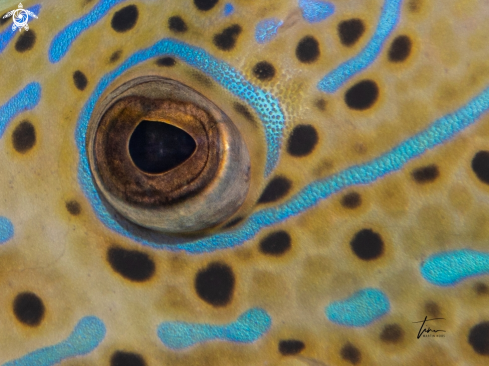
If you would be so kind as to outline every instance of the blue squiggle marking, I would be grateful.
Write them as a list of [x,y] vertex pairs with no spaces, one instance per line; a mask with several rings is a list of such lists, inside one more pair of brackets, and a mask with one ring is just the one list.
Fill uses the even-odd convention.
[[125,0],[100,0],[89,13],[72,22],[56,35],[51,43],[49,50],[49,59],[51,63],[57,63],[63,58],[70,48],[72,44],[78,36],[105,16],[111,8]]
[[489,254],[468,249],[450,251],[436,254],[431,256],[421,264],[420,269],[422,276],[430,283],[440,286],[449,286],[457,284],[467,278],[489,273]]
[[230,3],[226,3],[224,7],[223,12],[224,16],[226,17],[230,15],[234,12],[234,6]]
[[23,89],[10,99],[7,103],[0,107],[0,138],[1,138],[10,121],[21,112],[34,108],[39,102],[41,95],[41,87],[39,83],[30,83]]
[[260,21],[257,25],[255,31],[255,38],[257,42],[261,44],[266,43],[272,40],[276,36],[278,29],[284,23],[280,19],[274,18],[270,18]]
[[372,288],[367,288],[355,293],[350,297],[341,301],[334,302],[327,306],[325,310],[327,318],[331,321],[338,324],[347,326],[360,327],[368,325],[386,314],[390,309],[390,304],[386,295],[380,290]]
[[334,93],[349,79],[369,66],[379,55],[385,41],[389,36],[398,22],[400,15],[402,0],[385,0],[384,6],[382,12],[377,28],[372,38],[364,49],[355,57],[343,63],[338,67],[326,75],[318,84],[318,89],[327,93]]
[[335,8],[333,4],[325,1],[317,0],[299,0],[299,6],[301,9],[303,17],[307,22],[311,23],[315,23],[324,20],[330,16],[334,13]]
[[[17,33],[17,32],[13,31],[10,27],[4,30],[4,31],[0,33],[0,53],[2,53],[7,46]],[[38,4],[26,9],[38,15],[41,8],[41,4]]]
[[183,322],[165,322],[158,327],[157,334],[163,344],[172,349],[181,349],[189,347],[195,344],[217,339],[243,343],[250,343],[259,339],[268,331],[271,326],[271,318],[264,309],[257,308],[253,308],[242,314],[235,322],[225,325],[194,324]]
[[40,349],[30,353],[19,359],[8,362],[2,365],[5,366],[49,366],[54,365],[68,358],[88,354],[96,348],[104,338],[106,333],[106,329],[104,323],[96,317],[83,317],[75,327],[73,331],[68,338],[58,344]]
[[11,221],[5,217],[0,216],[0,244],[2,244],[9,240],[13,237],[14,233],[14,227]]

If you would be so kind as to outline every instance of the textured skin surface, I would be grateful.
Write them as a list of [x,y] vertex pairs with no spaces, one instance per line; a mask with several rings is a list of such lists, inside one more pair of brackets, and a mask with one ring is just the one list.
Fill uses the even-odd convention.
[[[86,332],[71,344],[85,351],[58,364],[68,366],[97,365],[118,366],[110,360],[117,351],[139,354],[147,366],[160,365],[486,365],[489,361],[489,332],[470,333],[473,327],[489,319],[488,243],[489,239],[489,184],[480,177],[489,172],[489,163],[475,172],[473,160],[479,151],[489,150],[489,117],[482,105],[489,99],[483,92],[489,85],[489,9],[485,0],[437,1],[418,0],[386,1],[400,6],[399,18],[371,61],[332,93],[322,91],[318,83],[339,66],[361,53],[375,36],[384,1],[330,0],[335,12],[319,21],[307,22],[297,1],[230,1],[233,11],[221,0],[207,11],[198,10],[193,1],[102,1],[108,10],[78,36],[60,59],[51,57],[52,40],[68,25],[99,6],[95,0],[45,1],[29,27],[35,39],[30,48],[19,39],[27,32],[17,32],[0,53],[1,86],[0,93],[0,365],[28,365],[26,355],[66,341],[82,318],[91,317]],[[166,38],[173,39],[160,47],[172,47],[175,66],[159,66],[155,59],[165,54],[152,54],[120,74],[118,82],[153,74],[177,80],[206,96],[231,118],[243,136],[251,158],[251,185],[244,205],[231,219],[246,218],[230,228],[215,228],[202,237],[187,239],[177,247],[126,236],[102,220],[79,177],[80,151],[76,141],[85,109],[101,78],[131,61],[130,57]],[[299,203],[283,214],[272,215],[315,182],[329,182],[347,169],[374,161],[446,116],[462,108],[479,95],[480,115],[472,120],[469,111],[462,129],[395,169],[388,169],[366,185],[354,181],[332,192],[313,194],[314,204]],[[106,254],[113,245],[145,254],[155,263],[148,280],[130,281],[114,271]],[[196,281],[207,267],[234,273],[231,295],[216,305],[202,299]],[[197,48],[235,73],[279,105],[272,119],[256,100],[237,91],[232,75],[212,68],[189,51]],[[14,299],[20,292],[34,292],[46,307],[38,326],[25,326],[13,312]],[[367,109],[350,108],[344,97],[348,90],[362,80],[374,80],[379,95]],[[300,157],[288,149],[298,125],[312,125],[318,137],[315,146]],[[366,29],[356,42],[345,47],[338,32],[338,23],[355,18],[361,19]],[[138,17],[132,28],[116,32],[111,23],[116,13],[130,4],[138,8]],[[282,229],[291,239],[281,255],[265,254],[264,239]],[[407,35],[412,43],[409,55],[399,63],[389,60],[389,47],[399,35]],[[290,182],[279,199],[257,204],[269,181],[282,176]],[[355,250],[351,240],[362,230],[383,240],[375,253]],[[446,329],[445,338],[417,338],[419,323],[425,316],[446,318],[430,325],[431,329]],[[295,49],[306,35],[318,40],[319,54],[302,63]],[[267,42],[257,42],[256,25],[269,18],[282,22]],[[371,302],[350,305],[359,314],[331,313],[349,307],[347,301],[364,289],[375,289]],[[234,46],[223,50],[214,40],[224,29],[234,25]],[[252,70],[262,60],[274,65],[274,76],[261,79]],[[30,93],[19,96],[26,108],[17,114],[7,102],[28,85]],[[262,309],[253,327],[238,319],[251,309]],[[295,355],[284,351],[284,339],[304,342]],[[202,335],[191,337],[181,322],[202,324]],[[28,120],[35,128],[35,143],[27,127],[16,135],[15,129]],[[174,343],[158,335],[158,329],[175,331]],[[169,17],[180,16],[186,24],[169,29]],[[51,365],[44,349],[35,360]],[[65,350],[53,347],[52,359],[63,357]],[[440,252],[449,252],[447,261],[432,259]],[[11,20],[0,25],[0,32],[10,32]],[[369,321],[355,320],[363,314],[377,314]],[[198,338],[212,340],[184,348]],[[268,252],[281,253],[280,248],[268,246]],[[453,122],[460,127],[462,119],[454,116]],[[72,75],[80,70],[87,80]],[[448,271],[458,280],[451,284]],[[25,9],[39,3],[27,1]],[[182,43],[187,53],[178,54]],[[452,253],[470,253],[465,258]],[[477,339],[477,348],[468,339]],[[260,75],[271,75],[265,68]]]

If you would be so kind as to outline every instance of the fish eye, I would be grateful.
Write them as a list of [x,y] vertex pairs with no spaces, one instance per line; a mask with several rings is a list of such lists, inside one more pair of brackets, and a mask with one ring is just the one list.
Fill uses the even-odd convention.
[[136,78],[116,87],[98,102],[90,119],[86,137],[86,145],[91,173],[100,194],[117,212],[137,225],[167,233],[179,234],[198,232],[220,224],[230,217],[240,208],[248,192],[250,180],[250,161],[247,147],[237,128],[226,114],[207,98],[191,88],[177,81],[157,76],[146,76]]

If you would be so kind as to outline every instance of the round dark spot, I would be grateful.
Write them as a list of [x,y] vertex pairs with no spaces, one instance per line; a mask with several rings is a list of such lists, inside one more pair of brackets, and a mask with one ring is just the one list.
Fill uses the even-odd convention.
[[489,294],[489,286],[486,285],[486,284],[479,282],[475,284],[474,288],[475,292],[479,295],[484,295]]
[[285,231],[282,230],[273,232],[260,241],[260,251],[265,254],[279,256],[290,250],[291,246],[291,236]]
[[471,164],[472,169],[478,178],[484,183],[489,184],[489,151],[480,151],[475,154]]
[[326,110],[326,106],[327,104],[325,100],[321,98],[322,99],[318,99],[315,103],[315,105],[319,110],[324,111]]
[[216,34],[213,39],[213,43],[220,49],[226,51],[232,50],[235,46],[238,37],[242,31],[241,25],[235,24],[226,28],[220,33]]
[[432,301],[427,301],[425,304],[425,311],[428,315],[436,317],[440,316],[441,312],[441,310],[439,306],[436,302]]
[[385,325],[380,335],[381,342],[382,341],[386,343],[396,343],[401,342],[404,336],[404,332],[402,328],[399,324],[393,323],[395,324],[389,324]]
[[118,50],[114,52],[113,52],[111,56],[110,57],[109,62],[112,63],[113,63],[119,60],[122,54],[122,50]]
[[43,303],[41,299],[35,294],[31,292],[24,292],[17,295],[13,303],[13,311],[17,319],[22,323],[29,326],[38,326],[41,322],[44,316],[45,312],[45,308]]
[[350,343],[346,343],[342,348],[340,352],[341,357],[346,361],[348,361],[352,364],[358,364],[361,360],[361,353],[359,349]]
[[274,178],[269,182],[258,201],[258,203],[268,203],[277,201],[286,196],[289,191],[291,187],[291,183],[289,179],[279,176]]
[[134,27],[138,19],[139,14],[138,9],[135,5],[129,5],[125,7],[114,13],[111,23],[112,28],[117,32],[126,32]]
[[79,70],[78,70],[73,73],[73,78],[76,88],[82,91],[85,89],[88,83],[87,77],[86,77],[84,73]]
[[76,216],[80,214],[81,212],[81,207],[80,203],[75,200],[69,200],[71,201],[67,201],[65,205],[66,207],[66,208],[71,215]]
[[15,44],[15,47],[16,51],[21,52],[21,53],[26,51],[32,49],[34,45],[36,40],[36,36],[35,32],[31,29],[29,31],[23,32],[20,34]]
[[25,153],[31,149],[35,145],[36,141],[36,132],[34,127],[31,122],[27,121],[23,121],[17,125],[12,134],[12,143],[15,150],[20,153]]
[[312,36],[304,36],[299,42],[296,48],[296,56],[299,61],[303,63],[311,63],[317,60],[320,54],[319,46],[319,42]]
[[411,174],[413,179],[418,183],[422,183],[420,184],[432,182],[438,178],[439,174],[439,170],[437,165],[433,164],[431,165],[430,165],[414,169]]
[[478,324],[472,327],[469,332],[468,341],[474,350],[476,352],[481,355],[489,356],[489,321],[485,321]]
[[391,62],[401,62],[407,59],[411,52],[412,47],[412,43],[409,37],[405,35],[402,35],[395,38],[390,47],[388,53],[388,57]]
[[230,303],[235,285],[235,279],[233,271],[227,264],[219,262],[214,262],[209,264],[206,268],[200,270],[195,277],[195,283],[194,283],[196,291],[199,297],[206,302],[216,307],[226,306]]
[[376,259],[383,254],[384,244],[382,239],[379,234],[370,229],[363,229],[358,232],[354,236],[350,243],[350,245],[353,251],[360,259],[368,260]]
[[205,11],[207,11],[211,9],[217,4],[218,0],[194,0],[194,3],[196,7],[200,10]]
[[192,155],[196,148],[196,143],[192,137],[185,131],[177,127],[166,123],[142,120],[137,126],[131,136],[129,142],[129,153],[135,165],[144,172],[154,174],[166,172],[176,167],[184,162]]
[[115,351],[111,357],[110,366],[146,366],[146,362],[142,356],[136,353],[127,352],[121,351]]
[[126,279],[137,282],[141,282],[149,280],[153,275],[155,271],[155,263],[147,254],[136,250],[129,250],[113,246],[107,252],[107,260],[114,271],[118,273]]
[[305,348],[305,344],[302,341],[298,340],[290,339],[292,340],[281,340],[279,343],[279,352],[283,355],[294,355],[299,353]]
[[362,202],[360,194],[354,191],[346,194],[342,197],[341,201],[341,205],[346,208],[352,209],[356,208],[360,206]]
[[174,58],[170,57],[162,57],[157,59],[156,64],[159,66],[171,67],[175,65],[176,64],[176,60]]
[[314,149],[318,141],[318,135],[316,129],[311,125],[297,125],[293,130],[288,139],[287,146],[287,150],[290,155],[297,157],[301,157],[309,155]]
[[260,80],[265,81],[271,80],[275,75],[276,71],[273,65],[270,63],[266,61],[263,61],[256,63],[252,70],[254,76]]
[[377,84],[371,80],[362,80],[356,84],[351,87],[345,94],[345,102],[350,109],[360,110],[364,110],[370,108],[376,101],[378,99],[379,91]]
[[179,16],[173,16],[169,18],[168,22],[168,26],[171,31],[178,33],[183,33],[185,32],[189,29],[183,19]]
[[354,18],[340,22],[337,29],[340,40],[343,45],[349,47],[355,44],[365,32],[365,28],[364,24],[362,20],[357,18]]

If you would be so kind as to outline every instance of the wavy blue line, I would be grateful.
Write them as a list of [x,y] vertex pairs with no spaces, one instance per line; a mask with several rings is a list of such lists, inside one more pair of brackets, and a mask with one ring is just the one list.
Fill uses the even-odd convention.
[[[15,36],[17,32],[12,30],[10,26],[4,30],[4,31],[0,33],[0,53],[2,53],[7,46],[14,37]],[[39,15],[39,12],[41,8],[41,7],[40,3],[29,8],[27,8],[27,10],[31,11],[37,15]]]
[[343,300],[334,302],[326,307],[325,312],[328,319],[333,322],[341,325],[357,327],[365,327],[389,312],[390,308],[390,304],[386,295],[380,290],[372,288],[366,288],[355,293],[351,296]]
[[14,233],[14,227],[12,223],[8,218],[1,216],[0,217],[0,244],[2,244],[9,240],[13,237]]
[[75,327],[73,331],[67,339],[55,345],[39,349],[20,358],[3,364],[3,366],[49,366],[54,365],[68,358],[84,355],[89,353],[95,349],[105,337],[106,331],[104,323],[96,317],[83,317]]
[[250,343],[255,341],[262,337],[271,327],[271,318],[265,310],[258,308],[253,308],[242,314],[235,322],[224,325],[194,324],[185,322],[167,322],[163,323],[158,327],[157,334],[163,344],[172,349],[181,349],[189,347],[195,344],[217,339],[243,343]]
[[0,138],[2,137],[4,132],[8,125],[13,119],[15,117],[22,112],[33,108],[39,103],[41,95],[41,87],[39,83],[30,83],[23,89],[14,96],[6,103],[0,107]]
[[420,265],[420,271],[425,280],[433,284],[440,286],[452,286],[470,277],[477,276],[485,274],[489,274],[489,254],[467,249],[451,251],[434,254],[427,259]]
[[334,93],[348,80],[358,73],[362,71],[370,65],[379,55],[386,40],[391,34],[398,22],[400,15],[402,0],[386,0],[383,7],[380,19],[375,32],[372,38],[363,50],[355,57],[343,63],[338,67],[326,75],[318,84],[318,89],[327,93]]
[[51,63],[57,63],[63,58],[70,48],[72,44],[80,34],[96,23],[106,15],[109,11],[112,8],[116,5],[124,1],[125,0],[100,0],[89,13],[72,22],[56,35],[51,43],[49,50],[49,59]]

